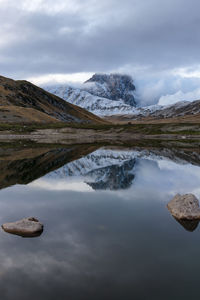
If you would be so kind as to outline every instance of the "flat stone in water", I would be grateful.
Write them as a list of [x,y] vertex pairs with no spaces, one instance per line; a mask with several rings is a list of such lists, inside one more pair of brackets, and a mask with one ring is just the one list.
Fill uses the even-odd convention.
[[167,205],[167,207],[173,216],[178,220],[200,220],[200,213],[199,202],[197,198],[192,194],[187,194],[183,195],[177,194]]
[[2,225],[3,230],[6,232],[24,237],[35,237],[41,235],[41,234],[43,231],[43,224],[39,222],[36,218],[32,217],[28,217],[18,221],[9,223],[6,223]]

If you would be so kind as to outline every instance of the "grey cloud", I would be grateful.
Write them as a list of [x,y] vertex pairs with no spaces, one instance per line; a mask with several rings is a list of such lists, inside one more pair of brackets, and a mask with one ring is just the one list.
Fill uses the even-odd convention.
[[[88,72],[107,72],[122,69],[126,70],[127,64],[134,74],[134,66],[141,67],[150,66],[147,72],[160,72],[167,71],[173,68],[194,66],[199,64],[200,58],[199,48],[200,44],[200,37],[199,33],[200,19],[199,15],[200,3],[196,0],[189,1],[185,0],[164,1],[156,0],[141,1],[135,0],[116,1],[112,0],[92,1],[94,0],[68,2],[74,10],[70,9],[57,10],[53,13],[48,11],[47,5],[39,7],[35,10],[29,11],[22,8],[25,0],[11,2],[4,2],[0,9],[2,44],[0,41],[0,68],[3,75],[18,78],[23,78],[48,74],[61,73]],[[57,3],[61,6],[66,2],[61,0]],[[48,3],[50,8],[53,2],[49,0]]]

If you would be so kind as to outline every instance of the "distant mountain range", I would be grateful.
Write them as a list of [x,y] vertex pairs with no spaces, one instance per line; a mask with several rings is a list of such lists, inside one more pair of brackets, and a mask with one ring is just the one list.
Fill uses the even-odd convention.
[[101,123],[103,122],[100,118],[85,110],[79,107],[69,103],[58,97],[36,86],[29,82],[25,81],[17,81],[7,78],[0,76],[0,122],[5,122],[7,123],[12,122],[16,123],[31,122],[42,122],[49,123],[61,121],[65,122],[86,123]]
[[158,105],[154,105],[147,107],[140,108],[136,111],[131,112],[127,114],[126,113],[122,113],[117,115],[112,115],[111,119],[114,121],[119,121],[119,120],[123,121],[140,120],[154,120],[173,119],[177,118],[179,121],[181,117],[185,117],[185,119],[190,120],[186,117],[194,118],[194,122],[198,118],[200,118],[200,100],[190,102],[188,101],[180,101],[174,104],[165,106]]
[[[192,116],[196,118],[200,115],[200,100],[191,102],[183,101],[167,106],[154,105],[146,107],[136,107],[135,90],[135,86],[131,77],[126,75],[116,74],[95,74],[80,87],[82,88],[76,88],[66,85],[46,86],[45,90],[26,81],[17,81],[0,76],[0,122],[11,123],[31,123],[35,122],[44,123],[65,122],[78,123],[105,123],[105,120],[118,122],[122,121],[127,122],[134,120],[149,119],[155,119],[157,120],[169,118],[176,118],[186,116]],[[103,121],[100,117],[104,117]]]
[[79,88],[75,88],[68,85],[56,85],[43,87],[48,91],[71,103],[79,106],[97,115],[102,117],[117,116],[121,116],[125,119],[130,120],[135,120],[145,118],[153,118],[158,119],[179,117],[179,116],[199,114],[200,112],[200,101],[188,102],[190,101],[180,101],[172,105],[165,106],[155,105],[144,107],[136,107],[135,92],[136,88],[131,77],[126,75],[116,74],[95,74]]

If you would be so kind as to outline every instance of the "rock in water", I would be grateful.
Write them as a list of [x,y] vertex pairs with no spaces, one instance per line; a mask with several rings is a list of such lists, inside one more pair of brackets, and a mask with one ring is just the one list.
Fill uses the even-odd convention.
[[35,237],[40,235],[43,231],[43,224],[39,222],[36,218],[32,217],[28,217],[18,221],[10,223],[6,223],[2,225],[3,230],[6,232],[24,237]]
[[200,220],[200,213],[199,202],[197,198],[192,194],[188,194],[184,195],[177,194],[167,205],[167,207],[171,213],[176,219],[181,220]]

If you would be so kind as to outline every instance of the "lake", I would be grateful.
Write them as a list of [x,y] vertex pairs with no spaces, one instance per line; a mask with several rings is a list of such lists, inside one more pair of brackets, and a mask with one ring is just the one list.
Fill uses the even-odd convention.
[[2,300],[19,299],[23,300],[66,299],[111,299],[164,300],[193,299],[199,296],[200,248],[200,228],[197,223],[179,223],[171,215],[166,206],[176,193],[194,193],[200,200],[200,154],[198,149],[157,149],[110,147],[100,148],[94,145],[73,146],[52,148],[47,146],[32,148],[30,146],[14,148],[8,146],[0,149],[0,220],[1,224],[18,220],[30,216],[36,216],[44,225],[44,231],[40,236],[33,238],[25,238],[0,231],[0,294]]

